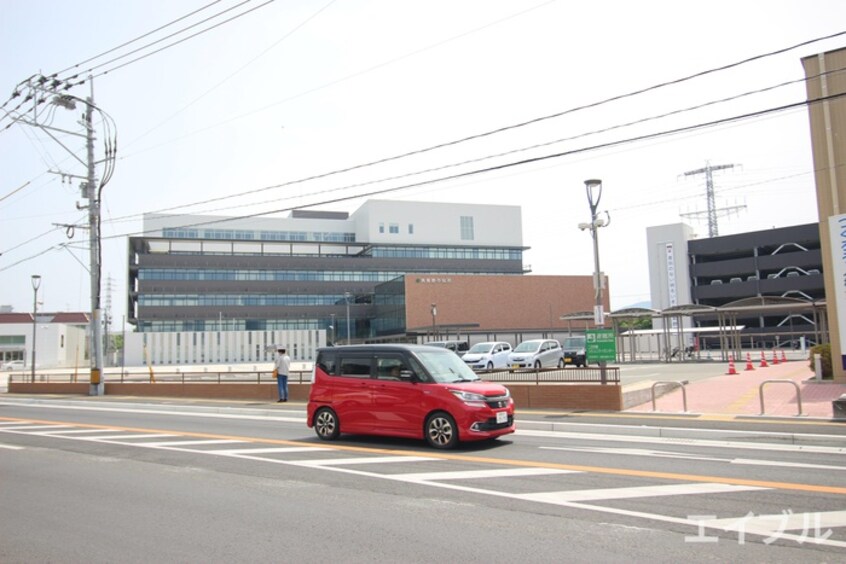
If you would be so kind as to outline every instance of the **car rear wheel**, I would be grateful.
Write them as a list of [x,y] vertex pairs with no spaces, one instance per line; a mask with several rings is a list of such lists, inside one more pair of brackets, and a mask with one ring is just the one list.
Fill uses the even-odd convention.
[[454,418],[448,414],[443,412],[437,412],[430,415],[427,419],[425,425],[425,437],[428,444],[432,447],[438,449],[450,449],[457,445],[458,441],[458,430]]
[[338,419],[336,414],[332,409],[324,407],[318,410],[314,417],[314,428],[317,435],[320,439],[328,441],[337,439],[340,434],[340,429]]

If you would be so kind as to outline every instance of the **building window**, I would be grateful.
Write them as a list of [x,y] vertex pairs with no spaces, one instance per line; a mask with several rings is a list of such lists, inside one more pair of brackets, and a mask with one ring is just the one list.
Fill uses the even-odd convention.
[[474,240],[474,231],[473,216],[460,216],[460,234],[461,240]]
[[389,225],[389,233],[394,234],[398,234],[399,232],[399,225],[393,223]]
[[410,235],[414,234],[414,228],[413,224],[408,224],[408,234]]
[[382,234],[385,232],[385,228],[384,223],[379,223],[378,230],[379,228],[379,233]]

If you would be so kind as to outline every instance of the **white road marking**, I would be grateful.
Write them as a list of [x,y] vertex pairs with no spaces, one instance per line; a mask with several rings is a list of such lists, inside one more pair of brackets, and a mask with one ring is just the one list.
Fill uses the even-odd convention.
[[328,448],[322,447],[277,447],[273,448],[254,448],[232,449],[208,451],[211,454],[226,456],[234,456],[258,454],[289,453],[310,452],[321,451],[326,452]]
[[342,465],[371,464],[404,462],[413,462],[424,461],[443,460],[435,458],[412,456],[405,456],[393,455],[395,456],[375,457],[335,458],[331,459],[297,461],[297,465],[320,467],[325,466]]
[[127,434],[119,434],[89,437],[84,437],[85,440],[96,441],[102,441],[106,442],[117,441],[127,439],[143,439],[156,438],[177,437],[180,435],[168,434],[154,434],[150,433],[144,434]]
[[37,433],[33,434],[48,436],[56,435],[85,434],[93,433],[112,432],[119,432],[119,429],[106,429],[98,428],[96,429],[77,429],[61,430]]
[[40,424],[38,425],[23,425],[11,427],[4,427],[0,430],[5,431],[30,431],[46,429],[58,429],[71,427],[68,425],[46,425]]
[[564,502],[573,502],[628,499],[648,497],[700,494],[731,493],[743,491],[751,491],[764,490],[769,488],[715,483],[690,483],[688,484],[677,484],[619,488],[614,488],[531,493],[519,495],[522,499],[557,504]]
[[424,482],[440,480],[455,480],[489,478],[534,476],[582,473],[578,471],[541,468],[507,468],[503,469],[496,469],[461,471],[452,471],[420,473],[393,474],[390,476],[413,482]]
[[838,465],[825,465],[756,459],[725,458],[700,456],[688,453],[645,449],[595,447],[540,447],[541,450],[550,450],[576,452],[653,457],[715,462],[744,465],[754,465],[778,467],[793,467],[813,469],[838,470],[846,470],[846,466]]
[[0,443],[0,448],[4,449],[15,450],[21,450],[25,447],[11,445],[7,445]]
[[192,440],[170,441],[147,443],[131,443],[153,448],[161,447],[186,446],[200,445],[217,444],[226,444],[243,443],[246,441],[236,440],[217,439],[207,440],[201,440],[196,439]]

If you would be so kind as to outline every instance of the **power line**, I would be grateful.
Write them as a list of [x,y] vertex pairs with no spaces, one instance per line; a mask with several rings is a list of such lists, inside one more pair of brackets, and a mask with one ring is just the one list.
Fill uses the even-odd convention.
[[[309,204],[308,207],[337,203],[350,200],[370,197],[443,182],[465,178],[545,161],[644,141],[718,126],[791,110],[805,106],[846,97],[846,93],[842,93],[770,108],[753,112],[657,132],[650,133],[598,144],[491,166],[409,184],[329,199]],[[187,228],[265,216],[301,208],[307,206],[295,206],[236,216],[217,218],[213,220],[183,225],[182,228]],[[109,237],[114,238],[136,235],[142,235],[144,231],[121,234]]]
[[51,76],[58,76],[77,68],[89,62],[93,61],[132,44],[171,26],[196,14],[203,11],[220,2],[222,0],[214,0],[214,1],[191,12],[167,23],[159,27],[96,55],[55,73]]

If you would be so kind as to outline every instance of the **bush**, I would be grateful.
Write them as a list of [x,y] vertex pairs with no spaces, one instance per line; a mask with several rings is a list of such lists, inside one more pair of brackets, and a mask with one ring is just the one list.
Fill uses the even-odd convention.
[[810,359],[809,364],[812,371],[815,371],[814,360],[814,355],[819,355],[821,359],[822,377],[824,379],[833,379],[832,361],[831,354],[831,348],[830,344],[822,344],[814,346],[810,350]]

